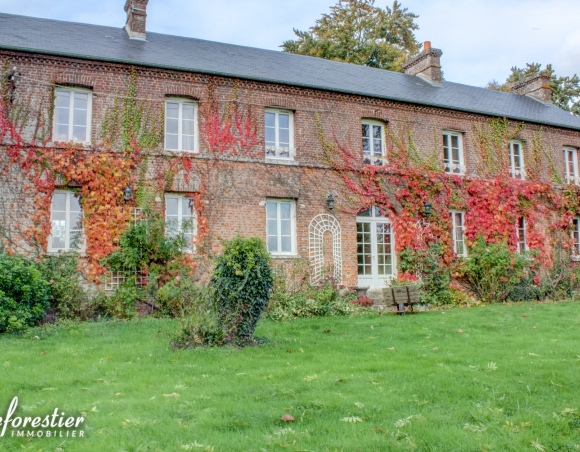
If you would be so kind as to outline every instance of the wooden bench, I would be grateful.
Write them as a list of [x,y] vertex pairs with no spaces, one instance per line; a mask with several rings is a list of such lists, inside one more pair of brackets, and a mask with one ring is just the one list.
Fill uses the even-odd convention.
[[383,301],[387,306],[390,305],[397,307],[397,314],[403,315],[408,311],[413,311],[413,305],[420,303],[420,295],[418,286],[414,285],[410,285],[406,286],[399,286],[384,288],[382,289],[383,295]]

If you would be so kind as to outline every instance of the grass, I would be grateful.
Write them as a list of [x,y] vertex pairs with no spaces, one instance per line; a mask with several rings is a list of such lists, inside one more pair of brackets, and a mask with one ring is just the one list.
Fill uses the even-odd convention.
[[[167,345],[178,324],[171,320],[146,319],[132,322],[90,323],[34,331],[41,337],[0,337],[0,416],[4,416],[10,400],[17,395],[20,401],[19,415],[46,415],[57,407],[69,414],[86,413],[85,439],[34,439],[0,438],[0,451],[56,451],[60,444],[63,451],[380,451],[403,450],[440,451],[580,451],[580,309],[580,303],[547,304],[523,304],[428,312],[406,317],[385,316],[303,319],[283,324],[261,320],[256,334],[267,339],[266,345],[238,350],[232,348],[174,351]],[[279,418],[288,412],[297,422],[283,424]]]

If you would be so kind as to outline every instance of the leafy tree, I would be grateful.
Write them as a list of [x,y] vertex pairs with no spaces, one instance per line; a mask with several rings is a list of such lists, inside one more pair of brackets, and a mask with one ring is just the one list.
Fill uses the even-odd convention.
[[[544,71],[550,75],[552,92],[552,102],[557,106],[580,117],[580,78],[575,74],[571,77],[561,77],[557,76],[551,64],[548,64]],[[500,83],[494,80],[488,83],[488,89],[510,92],[512,91],[512,86],[517,82],[542,71],[540,63],[526,64],[525,68],[512,67],[510,74],[504,83]]]
[[418,16],[410,12],[395,0],[392,7],[383,9],[374,5],[375,0],[340,0],[331,10],[331,14],[324,14],[309,31],[293,30],[299,39],[285,41],[281,47],[286,52],[311,56],[389,70],[400,71],[403,63],[420,48],[413,31],[419,28],[414,21]]

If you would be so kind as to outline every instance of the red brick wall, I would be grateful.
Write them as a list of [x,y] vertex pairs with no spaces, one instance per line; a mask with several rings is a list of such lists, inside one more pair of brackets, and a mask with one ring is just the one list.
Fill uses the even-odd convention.
[[[269,197],[296,199],[297,251],[301,257],[308,257],[308,226],[313,217],[321,213],[327,213],[326,196],[332,192],[336,200],[336,208],[333,213],[341,224],[343,255],[343,283],[352,286],[357,283],[356,250],[356,226],[354,215],[342,213],[340,209],[344,203],[336,176],[322,166],[320,160],[321,146],[317,138],[316,119],[317,114],[328,136],[333,132],[356,149],[361,149],[361,118],[373,118],[383,120],[393,132],[399,130],[407,124],[411,125],[417,149],[429,151],[440,146],[442,130],[449,129],[463,132],[464,153],[468,174],[475,174],[477,161],[473,143],[475,124],[489,118],[479,115],[344,94],[218,77],[218,95],[225,100],[237,89],[241,99],[249,100],[259,112],[265,107],[283,107],[295,111],[294,124],[297,166],[266,163],[262,156],[242,162],[221,163],[222,171],[207,184],[207,210],[213,250],[219,251],[219,239],[227,239],[239,234],[265,238],[266,223],[263,202]],[[48,109],[53,83],[91,87],[93,92],[92,142],[99,142],[99,129],[106,108],[112,104],[115,93],[125,93],[131,67],[115,64],[0,51],[0,60],[8,58],[22,76],[17,83],[16,95],[23,99],[30,99],[34,109]],[[210,77],[205,75],[136,67],[138,97],[153,101],[155,108],[162,109],[166,95],[186,96],[205,101]],[[554,152],[553,159],[560,172],[564,171],[562,149],[564,145],[580,147],[580,132],[542,126],[543,139]],[[522,133],[525,155],[529,153],[532,132],[540,127],[529,123]],[[176,183],[175,191],[192,191],[192,187]],[[263,134],[263,114],[258,114],[258,131]],[[149,161],[152,166],[160,164],[159,156]],[[3,180],[2,192],[7,192],[8,180]],[[12,194],[15,202],[30,203],[30,200],[19,200]]]

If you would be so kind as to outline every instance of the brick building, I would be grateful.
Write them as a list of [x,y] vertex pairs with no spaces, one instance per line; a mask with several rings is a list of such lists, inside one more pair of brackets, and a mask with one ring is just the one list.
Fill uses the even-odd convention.
[[[380,287],[396,274],[395,236],[390,226],[390,219],[371,209],[357,214],[345,213],[346,200],[338,178],[323,162],[317,124],[319,120],[325,132],[351,144],[369,164],[380,163],[386,156],[386,129],[397,130],[410,123],[418,150],[438,147],[444,172],[475,177],[477,158],[471,137],[474,125],[493,117],[507,117],[511,124],[527,123],[519,138],[508,145],[512,177],[523,178],[533,132],[540,130],[553,151],[552,160],[563,178],[579,183],[580,119],[552,105],[549,81],[543,74],[518,83],[512,94],[443,81],[440,60],[442,52],[426,43],[423,52],[405,65],[405,74],[297,55],[146,32],[146,0],[126,0],[127,22],[124,29],[0,14],[0,60],[9,62],[9,76],[15,80],[12,96],[29,99],[38,109],[48,108],[53,142],[97,143],[100,139],[99,131],[107,106],[126,88],[132,69],[135,73],[139,96],[164,114],[164,142],[148,161],[151,168],[179,155],[193,155],[201,162],[209,158],[199,131],[199,105],[207,101],[209,83],[219,86],[222,101],[240,93],[257,114],[259,154],[226,162],[227,169],[208,181],[205,196],[212,249],[219,250],[219,239],[229,239],[237,233],[264,238],[274,258],[287,263],[299,258],[310,258],[315,280],[325,266],[333,266],[336,277],[345,285]],[[76,220],[82,215],[81,206],[66,184],[54,192],[51,210],[52,232],[47,245],[48,251],[68,250],[82,231]],[[200,188],[195,166],[188,177],[180,172],[165,193],[155,199],[168,218],[178,225],[193,218],[193,225],[185,232],[194,236],[196,212],[184,194],[198,192]],[[19,207],[34,209],[34,201],[18,197],[18,175],[2,179],[3,226],[6,231],[21,221]],[[453,213],[455,252],[463,254],[463,212]],[[575,245],[578,249],[578,220],[574,220]]]

